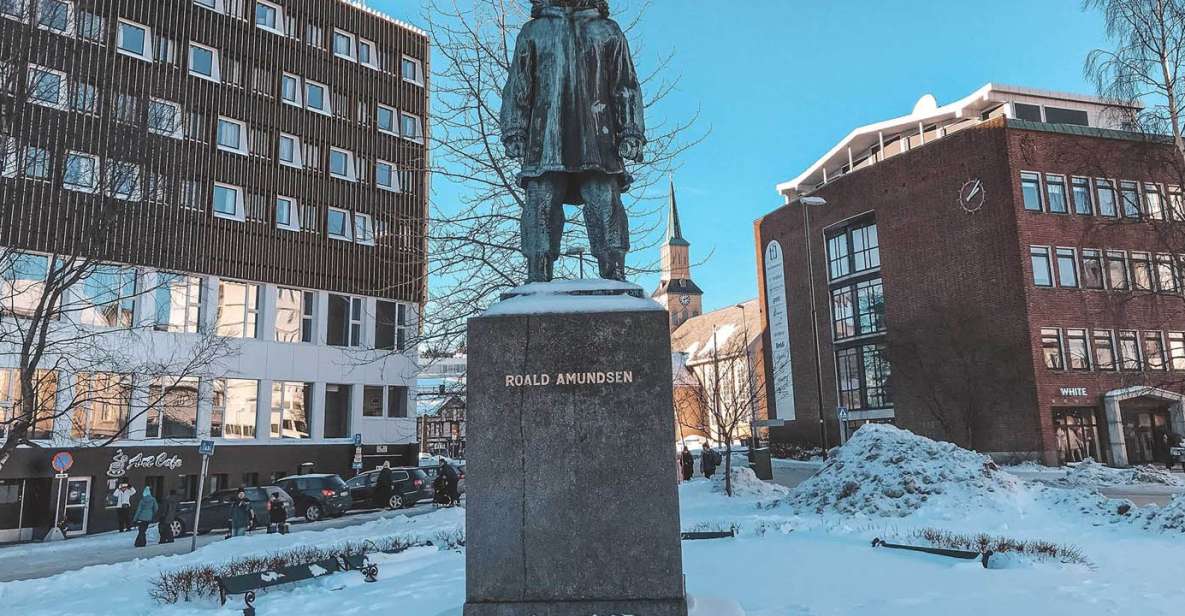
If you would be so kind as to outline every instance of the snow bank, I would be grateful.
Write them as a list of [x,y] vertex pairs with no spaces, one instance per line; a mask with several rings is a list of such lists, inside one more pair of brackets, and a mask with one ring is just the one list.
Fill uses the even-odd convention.
[[1145,484],[1153,484],[1177,487],[1185,487],[1185,482],[1166,470],[1150,466],[1140,466],[1123,469],[1112,468],[1089,459],[1070,467],[1064,478],[1057,482],[1072,486],[1125,486]]
[[843,446],[832,451],[833,455],[816,474],[794,489],[787,500],[790,505],[802,511],[878,517],[905,517],[941,497],[947,497],[946,504],[959,508],[975,508],[1001,501],[1018,491],[1018,482],[1014,477],[999,470],[988,456],[962,449],[953,444],[938,442],[888,425],[865,425]]
[[[738,466],[735,461],[732,470],[732,485],[734,497],[755,500],[758,507],[762,507],[764,504],[787,497],[790,493],[790,489],[784,486],[758,479],[754,471],[746,466]],[[721,494],[725,494],[725,476],[722,472],[713,477],[712,491]]]

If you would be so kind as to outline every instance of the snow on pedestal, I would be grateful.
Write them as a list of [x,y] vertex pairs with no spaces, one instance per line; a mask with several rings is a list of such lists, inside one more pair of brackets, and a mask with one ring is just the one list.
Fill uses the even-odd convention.
[[665,311],[663,307],[646,297],[641,287],[631,283],[606,280],[571,280],[546,283],[533,283],[521,286],[502,295],[503,300],[487,309],[482,316],[510,316],[515,315]]

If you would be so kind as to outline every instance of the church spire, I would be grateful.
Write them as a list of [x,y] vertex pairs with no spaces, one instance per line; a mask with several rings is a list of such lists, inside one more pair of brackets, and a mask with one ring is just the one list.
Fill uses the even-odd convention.
[[689,243],[683,238],[677,205],[676,192],[672,175],[670,182],[668,221],[666,237],[666,243],[669,245],[678,245],[689,246]]

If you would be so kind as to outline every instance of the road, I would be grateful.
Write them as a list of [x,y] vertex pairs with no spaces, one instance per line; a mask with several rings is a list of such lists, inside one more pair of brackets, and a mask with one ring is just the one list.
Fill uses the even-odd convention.
[[[172,544],[151,544],[142,548],[133,547],[135,532],[109,532],[52,543],[19,544],[0,548],[0,582],[42,578],[95,565],[112,564],[144,558],[188,552],[191,544],[190,536],[179,538]],[[363,511],[338,518],[312,522],[297,521],[290,525],[290,532],[296,533],[354,526],[395,514],[389,511]],[[431,513],[434,509],[431,503],[424,503],[412,508],[401,510],[400,514],[412,517]],[[220,531],[198,536],[197,545],[201,546],[224,540],[225,535]]]

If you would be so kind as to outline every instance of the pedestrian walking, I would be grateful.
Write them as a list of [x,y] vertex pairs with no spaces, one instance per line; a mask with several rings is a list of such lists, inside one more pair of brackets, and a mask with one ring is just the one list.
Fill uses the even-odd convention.
[[254,512],[244,490],[239,489],[236,499],[230,508],[230,520],[231,536],[236,537],[243,536],[251,525],[254,517]]
[[682,449],[681,458],[682,476],[684,481],[689,481],[692,477],[694,473],[694,458],[686,444]]
[[116,507],[118,519],[119,532],[125,532],[132,529],[132,512],[131,501],[136,492],[124,481],[114,493]]
[[447,493],[453,506],[459,504],[459,475],[455,467],[452,466],[442,459],[440,463],[439,474],[445,477]]
[[160,499],[159,506],[158,520],[159,544],[174,543],[174,537],[172,529],[172,524],[175,518],[177,509],[176,490],[170,490],[167,496]]
[[391,499],[393,492],[393,483],[391,467],[389,462],[384,462],[377,478],[375,488],[372,494],[372,503],[375,508],[389,508]]
[[281,498],[279,492],[273,492],[268,503],[269,522],[268,533],[272,534],[276,533],[287,534],[288,530],[287,519],[287,513],[284,502]]
[[145,486],[142,492],[141,497],[134,514],[133,519],[138,529],[138,533],[134,543],[135,547],[144,547],[147,543],[146,533],[148,528],[156,519],[158,511],[158,504],[156,500],[152,495],[150,487]]
[[714,473],[718,462],[717,453],[711,447],[709,443],[705,442],[701,455],[701,469],[705,477],[710,479]]

